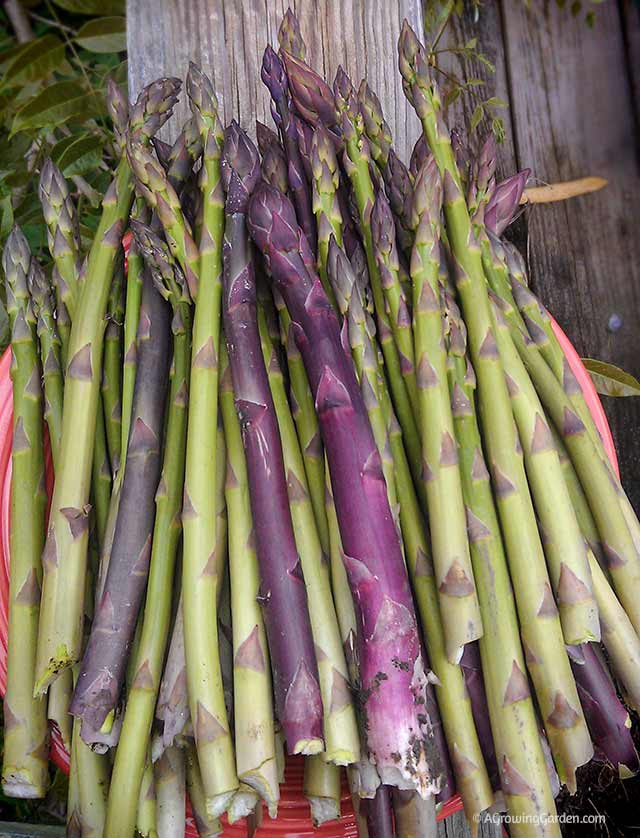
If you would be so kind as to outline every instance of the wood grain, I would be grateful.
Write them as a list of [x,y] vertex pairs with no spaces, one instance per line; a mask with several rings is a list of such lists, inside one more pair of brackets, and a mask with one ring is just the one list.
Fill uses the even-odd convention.
[[[271,124],[268,93],[260,78],[262,56],[266,43],[277,44],[277,27],[290,2],[286,0],[134,0],[128,0],[127,9],[130,96],[134,97],[143,86],[160,75],[175,75],[184,78],[190,60],[197,61],[213,80],[224,108],[225,121],[238,117],[243,126],[252,131],[256,118]],[[420,0],[398,0],[388,3],[377,0],[295,0],[291,4],[301,21],[302,33],[308,47],[308,62],[331,82],[339,65],[343,66],[356,85],[365,74],[380,98],[400,155],[407,158],[419,132],[418,120],[402,94],[401,79],[397,69],[397,42],[402,21],[406,17],[419,33],[422,25]],[[185,97],[176,110],[177,118],[167,125],[168,136],[172,138],[187,115]]]
[[[503,2],[502,7],[518,168],[529,166],[541,182],[567,180],[585,175],[603,175],[610,183],[604,191],[559,204],[531,208],[526,211],[531,282],[582,354],[613,362],[637,376],[640,372],[638,325],[640,318],[640,253],[638,195],[640,180],[635,149],[636,140],[632,96],[626,69],[621,22],[616,3],[598,5],[596,27],[591,29],[549,3],[547,14],[537,10],[534,20],[521,3]],[[604,399],[620,456],[623,478],[635,504],[640,509],[640,434],[640,399]],[[607,326],[613,314],[622,318],[622,328],[612,332]]]

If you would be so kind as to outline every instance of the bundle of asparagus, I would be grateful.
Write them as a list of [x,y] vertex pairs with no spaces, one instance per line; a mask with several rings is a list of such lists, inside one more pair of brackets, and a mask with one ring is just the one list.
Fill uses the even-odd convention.
[[[341,68],[331,88],[307,63],[298,23],[290,11],[279,28],[280,51],[266,47],[261,75],[272,96],[277,131],[257,123],[258,149],[236,121],[223,130],[212,82],[193,64],[185,82],[192,113],[172,147],[152,137],[170,116],[181,83],[163,78],[143,90],[133,108],[113,84],[108,96],[119,160],[84,267],[73,195],[52,161],[44,164],[39,185],[53,263],[49,277],[18,228],[9,237],[3,258],[12,335],[14,406],[10,619],[2,786],[8,795],[38,798],[47,790],[47,717],[59,726],[71,755],[68,818],[70,835],[183,835],[186,787],[200,835],[212,835],[263,805],[276,817],[284,753],[305,755],[305,789],[316,824],[340,816],[340,768],[345,765],[363,835],[431,835],[437,808],[458,791],[470,821],[489,808],[512,814],[512,835],[558,835],[554,800],[562,785],[575,792],[577,769],[592,759],[609,762],[623,779],[639,769],[627,708],[640,709],[640,525],[621,487],[545,308],[529,289],[522,258],[502,235],[517,211],[528,172],[495,183],[496,149],[489,139],[475,156],[444,124],[439,94],[421,43],[405,23],[398,48],[403,85],[424,129],[407,168],[398,157],[378,99],[364,81],[357,91]],[[45,515],[43,424],[46,419],[56,481],[47,525]],[[122,239],[127,228],[133,234],[124,286]]]

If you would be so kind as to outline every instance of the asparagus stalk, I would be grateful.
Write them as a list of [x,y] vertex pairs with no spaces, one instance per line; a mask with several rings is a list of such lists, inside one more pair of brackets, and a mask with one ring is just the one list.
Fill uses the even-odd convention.
[[371,222],[371,215],[375,201],[375,193],[370,174],[368,146],[363,134],[362,117],[359,112],[350,80],[340,67],[334,85],[334,92],[340,113],[345,146],[343,162],[352,185],[359,218],[380,339],[396,412],[402,428],[416,483],[420,480],[420,443],[414,414],[402,371],[401,357],[394,342],[390,319],[387,314],[379,269],[376,258]]
[[306,54],[306,46],[302,37],[299,21],[290,8],[288,8],[282,20],[278,30],[278,42],[282,50],[303,61]]
[[108,755],[94,752],[82,740],[80,736],[80,724],[79,720],[74,720],[71,756],[71,771],[76,773],[77,777],[76,781],[78,790],[78,818],[81,825],[81,835],[93,838],[101,838],[104,829],[109,785],[110,764]]
[[627,615],[611,588],[608,579],[594,556],[590,554],[589,559],[594,591],[599,611],[603,642],[616,676],[622,686],[627,703],[637,711],[640,706],[640,640],[635,632]]
[[331,89],[324,79],[304,62],[304,56],[294,54],[285,50],[282,57],[286,71],[290,95],[296,112],[311,125],[315,125],[320,121],[331,133],[339,145],[339,126],[333,97]]
[[7,240],[3,254],[3,268],[5,273],[7,309],[11,326],[13,402],[12,474],[10,512],[10,576],[7,665],[7,682],[4,703],[4,729],[2,787],[6,796],[24,798],[44,798],[49,784],[47,712],[46,699],[33,696],[33,686],[41,577],[41,554],[44,540],[46,493],[44,482],[43,407],[35,317],[27,286],[31,255],[27,241],[20,228],[14,227]]
[[266,145],[262,154],[261,172],[264,179],[269,183],[275,187],[286,193],[288,189],[287,161],[282,147],[276,137],[275,142]]
[[[431,154],[427,140],[423,132],[421,133],[415,144],[410,157],[409,168],[410,175],[415,178],[416,175],[427,161],[428,156]],[[452,133],[452,143],[453,141],[453,131]]]
[[[261,78],[269,90],[278,116],[280,130],[288,163],[288,180],[299,220],[312,250],[315,251],[316,243],[316,233],[309,188],[305,175],[298,143],[296,126],[292,116],[288,77],[283,62],[270,45],[268,45],[263,56]],[[289,56],[290,61],[296,60]]]
[[159,691],[156,710],[156,717],[160,723],[161,731],[154,740],[152,747],[152,757],[154,761],[158,759],[164,749],[179,741],[181,735],[190,722],[186,680],[187,680],[184,644],[184,625],[182,597],[180,597],[174,619],[170,642]]
[[631,734],[631,721],[626,709],[618,698],[613,681],[596,651],[595,644],[587,643],[578,646],[569,646],[568,651],[576,681],[580,698],[596,750],[594,759],[603,759],[610,763],[618,770],[620,777],[624,779],[636,773],[640,768],[640,763]]
[[[390,506],[400,510],[400,523],[405,541],[407,565],[420,615],[429,641],[429,652],[436,661],[437,678],[443,686],[443,714],[447,735],[476,760],[477,770],[458,780],[469,814],[480,811],[491,803],[491,796],[462,677],[458,667],[450,665],[446,659],[435,585],[431,577],[425,591],[422,577],[429,564],[426,560],[429,550],[425,527],[421,524],[422,514],[418,505],[399,427],[394,415],[386,385],[382,377],[382,361],[375,339],[375,327],[364,311],[361,295],[353,270],[343,251],[331,240],[329,255],[329,275],[348,323],[349,340],[367,411],[383,464]],[[447,757],[447,747],[438,717],[438,708],[430,685],[428,683],[425,708],[429,715],[442,767],[439,800],[452,795],[453,776]],[[337,555],[335,561],[346,578],[338,532]],[[362,759],[359,765],[361,792],[368,790]],[[358,683],[357,666],[351,680]],[[349,637],[349,623],[342,635]],[[336,517],[331,495],[331,513]],[[338,574],[331,566],[334,579]],[[334,581],[334,596],[338,589]]]
[[330,586],[329,570],[323,556],[294,422],[290,410],[282,374],[272,345],[265,328],[264,316],[259,311],[258,316],[264,361],[266,366],[280,434],[292,522],[305,585],[312,632],[318,662],[319,682],[324,714],[323,727],[325,743],[324,760],[346,766],[359,760],[360,752],[357,724],[349,686],[348,673]]
[[341,770],[338,766],[328,763],[321,754],[305,757],[303,793],[309,804],[311,811],[311,818],[315,827],[319,827],[326,823],[340,818],[341,810]]
[[522,446],[528,478],[541,527],[544,533],[544,546],[552,587],[559,610],[565,643],[572,645],[601,639],[597,607],[593,594],[587,556],[587,548],[575,515],[554,442],[546,420],[545,413],[531,381],[509,334],[508,326],[499,309],[500,301],[494,297],[494,312],[497,344],[508,379],[511,400]]
[[[322,750],[322,705],[308,609],[289,505],[282,449],[273,400],[262,355],[257,320],[255,280],[245,220],[248,201],[258,179],[257,159],[249,139],[232,123],[225,146],[227,189],[225,240],[224,302],[223,309],[227,346],[236,407],[242,428],[261,582],[260,593],[273,667],[276,714],[283,727],[289,752],[314,754]],[[289,630],[284,636],[279,625],[286,610]]]
[[526,169],[497,184],[486,205],[484,213],[484,222],[488,230],[497,236],[501,236],[507,226],[511,223],[520,211],[520,200],[530,174],[530,170]]
[[128,654],[148,576],[155,514],[154,498],[160,477],[164,414],[169,362],[167,341],[170,325],[168,308],[149,276],[143,289],[138,338],[139,354],[130,437],[115,534],[104,588],[98,604],[71,706],[72,713],[82,719],[82,738],[91,745],[93,732],[100,730],[114,711],[120,696]]
[[147,752],[144,774],[139,794],[137,815],[136,822],[136,835],[140,835],[143,838],[155,838],[157,835],[157,819],[156,796],[155,781],[152,761],[149,752]]
[[[65,405],[60,453],[62,467],[56,476],[47,540],[43,557],[44,574],[35,681],[35,694],[42,694],[58,673],[79,659],[82,647],[82,614],[85,589],[90,475],[98,410],[105,312],[114,263],[131,203],[133,184],[128,162],[123,158],[118,165],[114,179],[103,203],[103,212],[88,259],[87,277],[82,289],[70,339],[65,391]],[[133,112],[130,130],[142,137],[150,136],[170,115],[179,83],[174,80],[162,79],[149,86],[139,97]]]
[[200,178],[203,206],[200,241],[199,286],[194,318],[191,364],[191,387],[183,510],[184,544],[182,583],[184,606],[184,632],[189,704],[209,814],[214,817],[225,811],[238,785],[232,739],[227,718],[218,648],[218,626],[216,597],[220,587],[223,555],[215,548],[218,507],[216,494],[210,491],[211,476],[217,473],[217,434],[222,253],[224,221],[224,201],[221,175],[222,129],[218,116],[218,104],[211,82],[195,65],[191,65],[187,84],[191,105],[203,142],[203,160]]
[[445,220],[457,271],[456,282],[468,331],[470,353],[478,384],[478,396],[483,432],[511,574],[517,598],[522,635],[543,718],[561,778],[571,788],[575,788],[575,767],[591,759],[592,746],[580,707],[573,678],[564,648],[561,630],[547,575],[543,550],[528,486],[502,365],[497,348],[480,252],[474,236],[448,134],[442,121],[439,94],[429,72],[424,50],[406,21],[399,40],[400,66],[406,93],[421,119],[424,132],[443,180]]
[[[172,590],[178,545],[181,534],[180,515],[184,480],[191,331],[191,314],[188,294],[182,273],[173,263],[166,246],[150,229],[136,222],[134,228],[138,245],[150,268],[157,291],[170,302],[172,307],[173,358],[161,477],[155,497],[155,515],[146,599],[139,643],[119,742],[115,757],[105,835],[128,835],[135,826],[136,806],[160,683],[170,623]],[[144,344],[140,343],[140,373],[148,373],[144,366]]]
[[333,235],[340,246],[342,245],[342,228],[343,222],[339,199],[340,171],[332,140],[327,130],[319,123],[313,134],[310,155],[312,174],[312,205],[315,215],[318,234],[318,268],[321,280],[331,302],[335,304],[334,293],[327,276],[327,263],[330,237]]
[[35,259],[32,258],[27,279],[29,292],[32,300],[33,312],[37,322],[37,332],[39,341],[44,397],[44,417],[48,428],[54,471],[59,467],[59,456],[62,422],[64,384],[62,375],[60,351],[61,344],[54,316],[55,303],[52,292],[44,272]]
[[435,801],[431,799],[423,800],[414,792],[392,789],[392,802],[396,834],[405,838],[427,838],[437,834]]
[[[463,491],[468,520],[471,554],[485,631],[479,645],[491,725],[502,785],[509,812],[515,815],[531,815],[547,825],[547,834],[558,834],[559,830],[547,817],[555,814],[554,795],[550,787],[533,704],[529,690],[513,592],[488,472],[484,461],[481,435],[474,401],[475,379],[473,368],[465,358],[466,334],[455,304],[449,299],[446,312],[449,329],[446,337],[449,356],[448,375],[456,436],[458,444]],[[515,835],[536,835],[540,824],[511,823]],[[535,683],[538,690],[539,677]]]
[[[63,394],[64,386],[61,367],[60,351],[61,345],[54,316],[55,305],[52,291],[42,269],[35,259],[31,259],[28,279],[28,286],[37,323],[37,331],[40,347],[40,351],[44,397],[44,417],[48,428],[54,471],[59,467],[59,451],[62,426]],[[67,751],[71,752],[72,728],[72,721],[68,711],[73,687],[72,673],[68,669],[52,686],[48,699],[47,718],[57,726]]]
[[154,775],[156,793],[157,821],[157,834],[163,838],[183,838],[185,831],[185,790],[186,786],[185,767],[185,754],[183,749],[174,747],[166,750],[154,765]]
[[379,457],[353,367],[342,349],[338,320],[311,265],[307,242],[287,198],[263,183],[254,193],[249,209],[249,227],[253,240],[264,254],[275,285],[284,298],[293,322],[296,341],[302,354],[316,404],[331,473],[334,497],[345,553],[345,563],[358,615],[363,714],[366,720],[369,755],[383,778],[394,784],[417,788],[425,797],[437,790],[437,780],[432,773],[433,743],[427,732],[422,730],[416,700],[421,698],[424,675],[415,614],[399,539],[389,504]]
[[432,161],[416,175],[413,212],[417,220],[417,229],[411,267],[413,290],[413,328],[418,374],[423,473],[426,488],[435,574],[448,658],[453,663],[459,663],[465,645],[482,636],[482,625],[471,564],[461,480],[447,379],[445,350],[439,300],[439,274],[440,258],[438,232],[442,194],[437,168]]
[[375,253],[380,280],[387,311],[390,318],[391,326],[400,361],[401,370],[414,417],[418,417],[419,413],[415,358],[412,333],[410,304],[405,295],[400,279],[400,266],[395,240],[395,227],[390,207],[382,189],[377,195],[371,215],[371,226]]
[[222,827],[218,818],[212,818],[207,812],[206,802],[203,784],[197,760],[197,752],[194,744],[188,744],[185,750],[186,784],[194,820],[200,838],[217,838],[222,832]]
[[[130,427],[137,362],[137,336],[142,288],[143,262],[142,255],[134,238],[131,242],[128,254],[128,263],[126,279],[125,310],[123,333],[124,351],[122,377],[122,420],[121,454],[126,456]],[[145,202],[137,197],[132,205],[131,219],[146,224],[150,218]]]
[[533,343],[516,328],[510,328],[511,336],[549,416],[562,436],[586,495],[600,534],[604,553],[615,590],[636,631],[640,630],[640,554],[636,548],[621,507],[617,482],[612,478],[610,469],[602,459],[586,427],[574,409],[568,397]]
[[392,148],[389,152],[387,164],[383,172],[383,176],[388,197],[395,219],[399,245],[406,256],[410,260],[415,234],[413,212],[413,179],[417,174],[411,174]]
[[243,451],[241,431],[235,408],[226,347],[221,343],[221,361],[220,402],[227,447],[227,468],[225,491],[229,523],[229,564],[233,626],[234,675],[233,679],[235,748],[239,780],[255,789],[265,801],[272,818],[276,816],[279,791],[275,746],[271,673],[264,622],[258,601],[260,580],[255,547],[255,537],[247,486],[247,467]]
[[124,254],[120,249],[115,267],[107,305],[107,322],[104,338],[104,352],[102,378],[102,401],[109,459],[113,476],[119,471],[121,459],[122,421],[122,403],[121,398],[122,386],[123,353],[122,332],[124,317]]
[[391,804],[391,795],[389,786],[382,785],[379,786],[373,799],[369,799],[361,801],[361,807],[364,811],[367,825],[368,838],[393,838],[394,834],[393,816],[393,812]]
[[77,213],[65,179],[59,169],[50,158],[46,158],[42,168],[39,183],[39,196],[46,224],[49,249],[58,273],[59,302],[63,304],[70,318],[73,319],[78,301],[78,288],[80,239]]

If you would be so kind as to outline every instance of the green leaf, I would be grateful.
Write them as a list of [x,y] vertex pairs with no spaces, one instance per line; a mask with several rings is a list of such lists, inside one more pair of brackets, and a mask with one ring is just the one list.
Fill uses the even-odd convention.
[[498,97],[491,97],[484,101],[485,106],[493,108],[508,108],[508,103],[502,99]]
[[580,0],[576,0],[571,4],[570,11],[572,16],[577,17],[581,10],[582,4]]
[[460,87],[456,87],[448,91],[444,99],[444,106],[447,107],[456,101],[460,96],[462,91]]
[[595,22],[595,13],[594,11],[590,11],[586,14],[585,19],[586,25],[590,28],[594,28]]
[[473,50],[476,48],[478,40],[476,37],[474,37],[467,41],[465,45],[465,49],[469,50]]
[[470,121],[470,127],[471,133],[475,131],[483,117],[484,113],[484,109],[482,103],[476,106]]
[[466,82],[466,86],[470,87],[474,87],[485,86],[486,84],[485,80],[478,78],[471,78]]
[[494,117],[491,124],[492,130],[498,144],[503,144],[505,140],[506,134],[505,130],[504,121],[501,117]]
[[14,134],[20,131],[38,129],[46,126],[59,125],[75,117],[81,116],[85,119],[99,114],[104,111],[104,103],[98,94],[88,93],[80,85],[75,82],[64,81],[48,86],[19,109],[14,118],[11,133]]
[[604,395],[619,397],[640,396],[640,382],[632,375],[614,365],[593,359],[582,359],[585,367],[589,372],[598,393]]
[[10,194],[4,197],[0,202],[0,237],[3,241],[9,233],[14,223],[14,217],[11,196]]
[[[66,138],[55,146],[51,154],[53,160],[59,167],[65,177],[69,178],[75,175],[81,175],[95,170],[102,160],[103,142],[100,137],[89,134],[78,137]],[[61,148],[62,143],[66,144]]]
[[65,45],[56,35],[49,34],[28,43],[20,53],[7,67],[2,81],[3,85],[28,83],[40,80],[49,75],[53,70],[57,69],[64,59],[65,53]]
[[124,15],[126,8],[126,0],[52,0],[56,5],[70,12],[85,15]]
[[491,73],[495,73],[495,66],[485,55],[481,53],[477,53],[476,56],[477,60],[489,69]]
[[81,27],[75,39],[80,46],[92,52],[99,53],[110,53],[126,51],[126,22],[124,17],[103,17],[88,22]]

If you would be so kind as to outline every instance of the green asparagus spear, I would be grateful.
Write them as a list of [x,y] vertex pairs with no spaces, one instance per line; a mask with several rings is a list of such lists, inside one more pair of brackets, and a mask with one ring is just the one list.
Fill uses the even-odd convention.
[[4,704],[4,740],[2,774],[2,788],[7,797],[44,798],[49,784],[47,710],[45,698],[33,696],[33,687],[41,580],[41,556],[44,539],[46,494],[44,482],[43,405],[35,318],[27,284],[31,255],[26,238],[18,227],[14,227],[6,243],[3,253],[7,306],[11,327],[13,407],[12,477],[10,515],[10,573],[7,680]]

